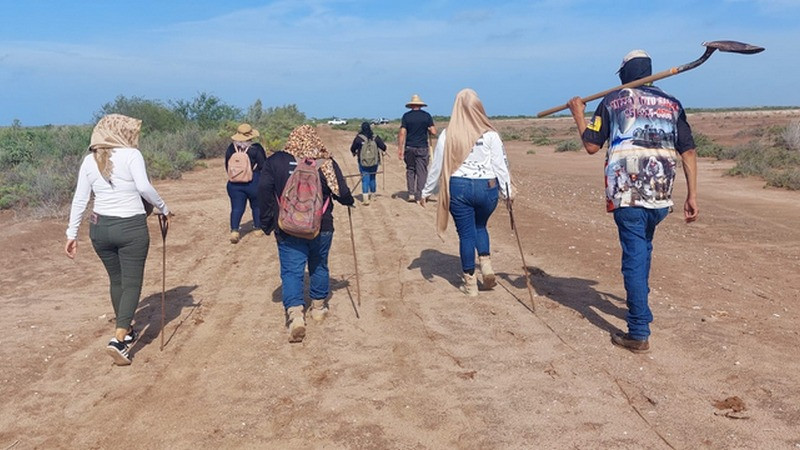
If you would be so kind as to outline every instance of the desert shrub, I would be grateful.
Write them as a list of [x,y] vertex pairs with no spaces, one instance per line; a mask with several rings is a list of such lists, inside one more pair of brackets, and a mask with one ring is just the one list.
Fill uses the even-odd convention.
[[393,129],[389,129],[379,128],[373,125],[372,129],[374,134],[381,137],[382,140],[386,143],[397,143],[397,130]]
[[172,110],[180,117],[187,121],[193,122],[203,129],[215,129],[219,128],[229,121],[239,121],[242,117],[241,111],[237,108],[227,104],[217,97],[201,91],[192,101],[180,100],[171,101]]
[[114,101],[104,104],[94,117],[94,122],[96,122],[105,115],[114,113],[136,118],[142,120],[142,133],[146,134],[153,131],[172,131],[180,129],[186,125],[187,121],[186,117],[156,100],[150,100],[139,97],[127,97],[120,95]]
[[792,151],[780,147],[768,146],[756,141],[741,149],[736,156],[736,164],[728,173],[732,175],[754,175],[762,177],[769,182],[782,184],[787,183],[791,184],[791,180],[796,176],[792,174],[800,167],[800,152]]
[[[151,179],[179,178],[183,172],[197,167],[199,159],[223,156],[231,137],[242,118],[239,110],[226,104],[216,97],[202,93],[191,101],[170,102],[170,108],[158,101],[122,96],[102,106],[95,119],[109,113],[119,113],[143,119],[143,127],[139,146],[145,159]],[[93,125],[65,126],[24,127],[16,120],[11,127],[0,128],[0,209],[17,208],[28,208],[36,214],[50,215],[59,213],[72,197],[79,165],[86,154]],[[280,148],[291,130],[306,121],[305,115],[294,105],[264,109],[258,100],[248,111],[246,119],[253,123],[267,141],[265,148]]]
[[558,152],[574,152],[579,151],[583,146],[575,140],[571,139],[569,140],[564,140],[559,142],[556,146],[555,151]]
[[530,134],[530,139],[534,145],[544,146],[553,144],[550,138],[555,132],[555,130],[549,127],[532,127]]
[[517,141],[523,139],[523,135],[521,131],[517,129],[501,129],[499,132],[500,136],[503,141]]
[[779,141],[780,145],[789,150],[794,151],[800,151],[800,121],[794,121],[785,127],[779,136]]
[[777,170],[772,170],[765,176],[768,186],[779,187],[794,190],[800,190],[800,168],[789,168],[791,169]]
[[[271,107],[264,109],[259,98],[249,108],[244,120],[249,123],[260,132],[260,142],[268,152],[281,149],[286,139],[291,131],[298,126],[307,123],[306,116],[293,104],[276,107]],[[225,129],[227,138],[234,133],[238,123],[229,122]]]
[[719,154],[723,153],[723,148],[709,137],[701,133],[694,133],[694,141],[698,156],[703,157],[711,157],[721,159]]

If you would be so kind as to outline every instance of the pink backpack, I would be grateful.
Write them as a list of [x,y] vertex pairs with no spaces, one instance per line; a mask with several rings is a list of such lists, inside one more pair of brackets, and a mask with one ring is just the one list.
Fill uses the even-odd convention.
[[236,183],[249,183],[253,178],[253,171],[248,154],[249,146],[243,150],[236,149],[235,151],[229,159],[227,173],[228,171],[228,181]]
[[279,199],[279,206],[278,225],[281,230],[293,236],[306,239],[313,239],[319,234],[322,216],[328,205],[330,198],[323,203],[322,186],[318,168],[319,161],[312,159],[304,159],[298,161],[295,169],[288,179]]

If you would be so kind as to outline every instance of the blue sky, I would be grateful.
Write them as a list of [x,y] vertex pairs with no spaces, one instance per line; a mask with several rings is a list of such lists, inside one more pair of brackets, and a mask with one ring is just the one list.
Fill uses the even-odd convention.
[[732,39],[767,47],[764,53],[747,56],[718,52],[699,68],[657,83],[690,107],[773,106],[800,105],[800,0],[676,0],[668,1],[538,0],[510,1],[440,0],[418,1],[300,0],[259,1],[253,0],[142,0],[125,2],[104,0],[0,0],[0,127],[18,119],[25,125],[89,123],[100,106],[120,95],[162,100],[189,99],[204,91],[244,110],[258,98],[266,106],[295,104],[310,117],[399,117],[411,95],[418,92],[433,114],[449,115],[456,92],[465,87],[476,89],[490,115],[529,115],[562,103],[575,94],[585,96],[619,84],[615,72],[623,55],[633,48],[644,48],[652,55],[654,72],[694,60],[703,53],[703,41]]

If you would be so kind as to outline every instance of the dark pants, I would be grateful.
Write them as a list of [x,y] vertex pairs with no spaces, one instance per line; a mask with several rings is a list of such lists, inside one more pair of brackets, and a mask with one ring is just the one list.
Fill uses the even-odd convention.
[[450,177],[450,198],[449,209],[455,223],[459,239],[459,247],[462,271],[466,273],[475,269],[475,252],[482,256],[490,255],[490,241],[487,226],[487,222],[498,204],[498,188],[496,179],[472,179],[460,177]]
[[145,214],[139,215],[128,218],[121,218],[92,214],[90,221],[90,236],[94,249],[106,268],[110,282],[110,292],[112,304],[116,317],[116,328],[129,329],[138,305],[142,286],[144,269],[150,241]]
[[649,209],[637,207],[622,207],[614,210],[614,218],[617,225],[622,252],[622,272],[627,296],[626,301],[628,309],[627,322],[629,335],[634,339],[643,340],[647,339],[650,334],[649,324],[654,319],[648,302],[649,288],[649,276],[653,246],[652,242],[656,227],[668,214],[668,208],[656,209]]
[[260,211],[257,199],[257,193],[260,175],[260,172],[254,172],[252,180],[248,183],[227,183],[227,190],[231,203],[230,226],[232,230],[238,231],[240,227],[240,223],[245,211],[247,203],[249,200],[253,216],[254,229],[260,228]]
[[405,146],[404,159],[406,166],[406,173],[408,194],[419,198],[426,182],[428,171],[428,165],[430,156],[428,147],[413,147]]

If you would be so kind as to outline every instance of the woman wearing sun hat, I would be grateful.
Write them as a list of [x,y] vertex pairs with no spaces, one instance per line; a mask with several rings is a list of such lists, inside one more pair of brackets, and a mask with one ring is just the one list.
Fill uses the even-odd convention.
[[232,142],[227,148],[225,158],[225,168],[228,173],[230,158],[237,152],[245,152],[249,158],[252,171],[252,180],[245,182],[227,181],[227,192],[231,202],[230,225],[230,242],[234,244],[240,241],[240,224],[249,200],[253,218],[253,229],[260,229],[260,214],[257,199],[257,191],[261,170],[266,160],[266,153],[263,147],[254,140],[260,136],[259,132],[247,123],[243,123],[237,127],[236,133],[231,136]]
[[131,364],[129,349],[137,338],[132,326],[132,321],[137,308],[141,292],[145,263],[150,243],[143,198],[167,217],[168,228],[170,212],[165,203],[149,182],[143,157],[137,148],[142,121],[119,114],[111,114],[101,118],[93,130],[89,148],[90,154],[83,159],[71,208],[65,251],[69,259],[75,259],[78,247],[78,230],[90,197],[94,194],[93,212],[90,216],[90,236],[93,247],[103,263],[109,276],[111,301],[116,317],[115,335],[107,345],[107,351],[118,366]]

